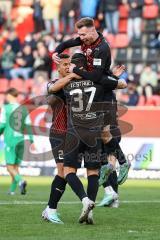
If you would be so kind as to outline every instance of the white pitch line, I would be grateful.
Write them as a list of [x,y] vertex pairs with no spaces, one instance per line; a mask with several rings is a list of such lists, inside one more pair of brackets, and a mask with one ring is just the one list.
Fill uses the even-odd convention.
[[[41,201],[16,201],[10,202],[4,201],[0,201],[0,205],[43,205],[47,204],[47,202]],[[134,200],[136,201],[132,200],[130,201],[128,200],[123,200],[125,201],[120,201],[120,203],[133,204],[149,203],[160,203],[160,200],[146,201],[148,200],[138,200],[140,201]],[[74,204],[78,204],[82,203],[78,201],[73,201],[65,202],[67,201],[64,201],[60,202],[60,204],[64,204],[69,205]],[[97,201],[96,203],[98,203]]]

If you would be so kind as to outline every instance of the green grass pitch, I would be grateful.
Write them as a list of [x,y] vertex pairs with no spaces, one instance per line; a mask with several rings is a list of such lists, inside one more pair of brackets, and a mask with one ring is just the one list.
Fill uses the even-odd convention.
[[[76,196],[72,192],[69,187],[65,193],[59,205],[59,212],[65,224],[63,225],[57,225],[41,220],[41,213],[46,205],[49,193],[52,178],[44,177],[27,178],[28,184],[28,193],[26,196],[22,196],[18,193],[14,196],[8,196],[7,193],[9,186],[9,177],[0,177],[0,240],[65,240],[95,240],[99,239],[110,240],[160,240],[160,181],[144,180],[128,180],[125,184],[121,186],[119,191],[120,195],[120,206],[118,209],[104,208],[94,208],[94,215],[95,225],[91,226],[78,224],[77,220],[81,210],[81,204]],[[100,187],[97,200],[99,201],[103,196],[103,189]]]

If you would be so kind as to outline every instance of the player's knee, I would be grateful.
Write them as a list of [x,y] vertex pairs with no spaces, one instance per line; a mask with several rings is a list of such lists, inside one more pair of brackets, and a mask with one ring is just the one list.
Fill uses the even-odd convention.
[[67,175],[71,173],[76,173],[76,169],[71,167],[64,167],[64,177],[66,178]]
[[96,175],[97,175],[98,177],[99,173],[98,169],[92,169],[94,170],[88,169],[87,170],[87,176]]
[[7,171],[10,173],[12,173],[12,166],[8,165],[5,167],[7,167]]
[[116,157],[114,155],[110,154],[108,157],[108,163],[112,164],[114,168],[115,166],[116,168]]
[[105,127],[104,128],[102,132],[101,137],[103,141],[104,144],[107,144],[112,138],[112,136],[110,132],[110,126],[109,125]]
[[64,170],[63,163],[58,163],[57,166],[57,172],[58,170],[57,175],[60,176],[62,178],[64,178]]

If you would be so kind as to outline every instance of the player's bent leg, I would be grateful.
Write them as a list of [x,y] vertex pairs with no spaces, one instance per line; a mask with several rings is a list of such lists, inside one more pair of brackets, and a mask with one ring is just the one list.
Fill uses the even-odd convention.
[[120,164],[120,169],[118,179],[118,184],[121,185],[126,181],[128,177],[128,173],[131,165],[129,162],[127,162],[125,163],[121,165]]
[[110,125],[108,125],[104,127],[102,133],[101,134],[101,138],[104,144],[106,144],[112,139],[112,135],[110,131]]
[[99,186],[103,185],[107,180],[109,176],[113,171],[114,170],[114,166],[110,163],[103,165],[100,170],[99,177]]
[[68,183],[74,192],[79,198],[82,201],[83,198],[87,197],[87,194],[86,194],[82,183],[78,177],[77,177],[76,173],[77,169],[73,167],[64,167],[64,171],[65,177]]
[[113,172],[113,171],[115,167],[115,164],[116,160],[115,162],[116,157],[115,159],[116,152],[117,142],[115,138],[113,138],[106,144],[104,144],[104,151],[107,156],[108,156],[108,160],[109,160],[107,164],[103,165],[100,170],[99,185],[100,186],[104,184],[107,180],[111,172]]
[[118,200],[118,190],[117,175],[116,171],[113,171],[113,173],[111,173],[106,183],[103,184],[104,189],[105,193],[103,198],[101,202],[97,205],[98,207],[107,206],[109,207],[110,206],[116,201]]
[[83,205],[83,208],[79,219],[79,223],[81,223],[86,222],[89,213],[92,208],[93,210],[94,204],[94,202],[89,199],[84,189],[83,185],[80,180],[76,175],[76,169],[72,167],[64,167],[64,171],[66,178],[67,181],[70,186],[74,192],[79,198],[81,201]]

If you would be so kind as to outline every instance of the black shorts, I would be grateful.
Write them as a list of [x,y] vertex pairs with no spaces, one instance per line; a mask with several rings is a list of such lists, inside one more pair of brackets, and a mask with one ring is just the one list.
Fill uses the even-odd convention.
[[[64,166],[68,167],[79,168],[81,167],[82,160],[84,160],[84,167],[88,169],[99,169],[101,166],[101,143],[102,143],[101,139],[97,139],[94,141],[91,140],[92,136],[90,131],[87,129],[80,127],[79,127],[78,131],[83,133],[80,137],[79,135],[75,129],[71,129],[67,132],[66,136],[64,152]],[[91,141],[89,145],[89,143],[90,139]]]
[[52,150],[53,155],[55,159],[55,162],[58,163],[63,163],[64,157],[64,151],[65,139],[66,135],[65,133],[59,134],[61,133],[57,134],[53,134],[51,132],[49,138]]

